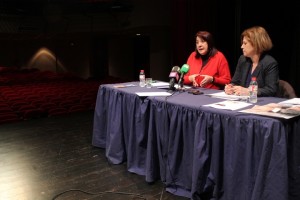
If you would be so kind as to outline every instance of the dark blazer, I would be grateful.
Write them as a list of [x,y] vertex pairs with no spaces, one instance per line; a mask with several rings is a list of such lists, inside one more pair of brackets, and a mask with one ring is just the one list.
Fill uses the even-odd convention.
[[[258,96],[276,96],[276,93],[278,89],[279,75],[279,70],[277,61],[271,56],[267,54],[261,56],[260,60],[256,68],[252,74],[251,77],[256,77],[258,84]],[[234,75],[231,81],[231,83],[235,85],[239,85],[243,87],[248,87],[247,82],[247,77],[252,67],[252,63],[251,59],[241,55],[238,61]]]

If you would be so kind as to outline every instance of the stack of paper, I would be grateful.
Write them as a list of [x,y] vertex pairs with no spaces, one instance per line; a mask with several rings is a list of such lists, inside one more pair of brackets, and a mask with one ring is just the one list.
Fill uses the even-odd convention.
[[204,105],[204,106],[208,106],[220,109],[237,110],[252,105],[252,104],[244,102],[238,101],[226,100],[228,101],[224,101],[216,103]]
[[256,105],[249,109],[243,110],[239,112],[248,113],[262,115],[282,118],[289,119],[300,115],[300,104],[296,105],[289,105],[284,102],[285,103],[279,102],[281,103],[272,103],[260,106]]
[[232,100],[245,100],[245,102],[248,98],[248,96],[241,96],[233,95],[229,95],[224,92],[216,92],[218,93],[208,94],[206,95],[217,98]]

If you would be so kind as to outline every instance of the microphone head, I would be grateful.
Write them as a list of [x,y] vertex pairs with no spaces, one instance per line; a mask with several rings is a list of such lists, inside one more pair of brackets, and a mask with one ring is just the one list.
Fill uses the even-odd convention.
[[172,69],[172,71],[174,71],[180,73],[180,67],[178,66],[174,66]]
[[169,75],[169,78],[176,78],[177,81],[179,78],[178,72],[179,74],[180,72],[180,67],[176,66],[174,66],[171,71]]
[[185,74],[186,73],[189,71],[189,65],[188,64],[184,64],[181,69],[180,72],[181,73]]
[[171,71],[169,75],[169,78],[176,77],[178,76],[178,73],[175,71]]

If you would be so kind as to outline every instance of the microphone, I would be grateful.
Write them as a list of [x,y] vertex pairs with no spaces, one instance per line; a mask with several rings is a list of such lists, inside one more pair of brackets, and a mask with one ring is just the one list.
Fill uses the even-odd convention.
[[184,76],[189,70],[189,65],[187,64],[183,64],[182,68],[181,66],[180,75],[181,73],[178,83],[178,88],[183,88],[183,80]]
[[180,67],[176,66],[174,66],[171,71],[169,75],[170,80],[169,85],[169,89],[171,90],[175,90],[175,86],[174,88],[175,82],[179,80]]

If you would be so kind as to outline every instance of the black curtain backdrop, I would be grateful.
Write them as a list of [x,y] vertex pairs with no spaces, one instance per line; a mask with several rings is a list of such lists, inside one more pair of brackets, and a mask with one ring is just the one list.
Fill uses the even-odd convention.
[[225,1],[217,0],[206,1],[198,0],[174,0],[172,3],[172,41],[173,54],[172,59],[173,65],[181,65],[185,63],[189,55],[195,48],[195,33],[199,30],[205,30],[209,31],[213,34],[217,48],[224,53],[228,60],[233,75],[238,58],[241,53],[240,35],[243,30],[252,26],[259,25],[265,27],[272,39],[274,46],[270,53],[279,62],[280,72],[280,78],[291,83],[300,98],[300,34],[300,6],[295,2],[290,0],[275,2],[266,2],[258,0],[229,0]]

